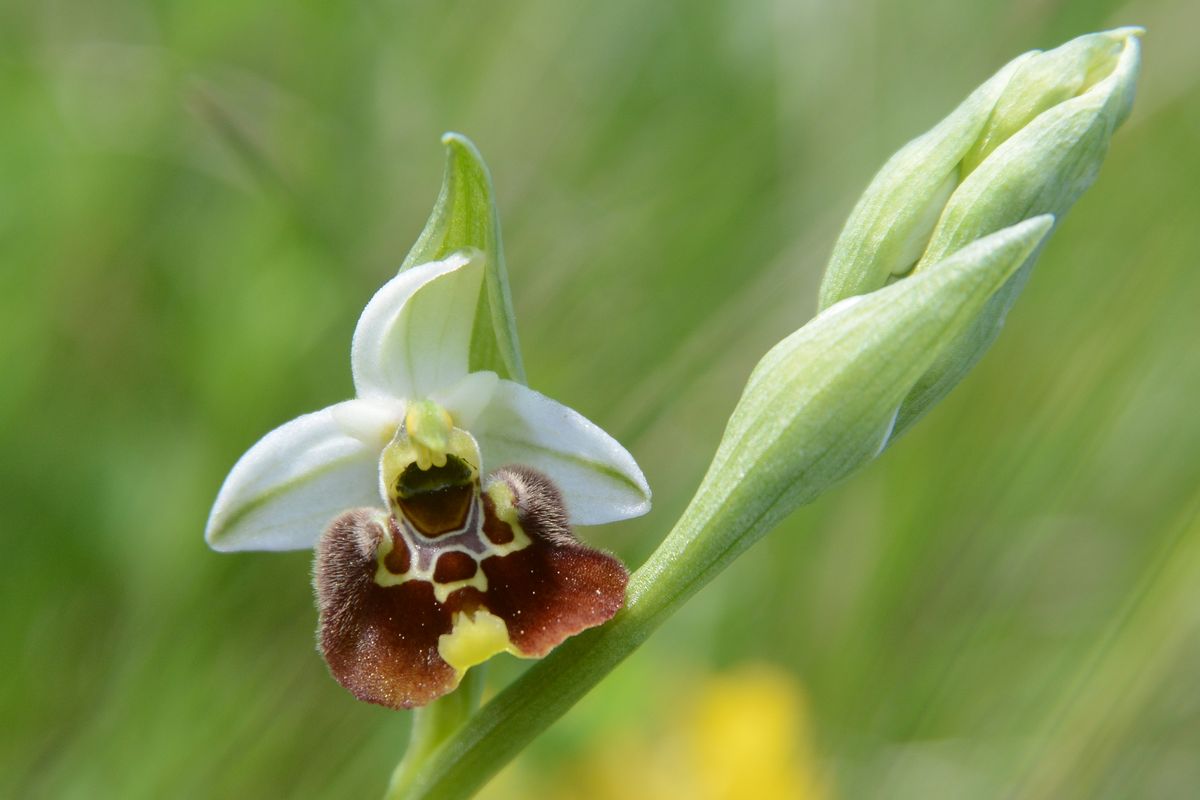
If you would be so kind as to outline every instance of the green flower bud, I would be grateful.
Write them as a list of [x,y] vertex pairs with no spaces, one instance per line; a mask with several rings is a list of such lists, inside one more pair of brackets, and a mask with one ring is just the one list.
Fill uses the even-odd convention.
[[1012,61],[976,90],[939,125],[902,147],[880,170],[853,209],[835,245],[820,288],[819,305],[822,310],[846,298],[880,289],[895,276],[908,273],[920,258],[947,200],[959,183],[960,165],[981,135],[996,104],[1020,64],[1031,56],[1026,54]]
[[990,299],[1037,248],[1054,223],[1051,215],[1043,215],[982,238],[919,274],[865,296],[850,298],[828,309],[770,350],[752,373],[694,505],[714,504],[726,510],[740,507],[765,530],[798,505],[811,501],[834,483],[879,454],[891,438],[898,408],[933,362],[969,329]]
[[[933,130],[905,146],[880,171],[854,209],[837,242],[819,293],[822,309],[849,297],[873,291],[907,274],[924,271],[977,239],[1039,214],[1052,214],[1059,220],[1095,178],[1114,130],[1128,116],[1140,63],[1137,27],[1081,36],[1052,51],[1025,54],[1004,67]],[[903,431],[961,381],[995,338],[1036,257],[1036,250],[1000,291],[996,292],[955,346],[944,350],[914,387],[900,410],[895,433]]]
[[[948,201],[915,272],[919,273],[976,239],[1036,214],[1050,213],[1060,220],[1096,177],[1113,133],[1129,114],[1140,63],[1138,29],[1126,29],[1083,37],[1029,61],[1014,79],[1013,104],[999,104],[993,118],[997,132],[1005,130],[1024,117],[1037,114],[1001,143],[983,146],[984,159],[961,183]],[[989,303],[955,348],[948,349],[921,379],[899,413],[898,430],[905,429],[960,382],[998,336],[1008,311],[1026,282],[1036,256],[1036,251]],[[1042,59],[1067,75],[1074,74],[1084,85],[1080,93],[1039,113],[1034,112],[1042,100],[1025,105],[1031,99],[1053,96],[1041,66]]]
[[[1113,74],[1121,56],[1129,46],[1134,49],[1133,57],[1136,61],[1137,38],[1142,32],[1141,28],[1123,28],[1112,31],[1083,35],[1051,51],[1029,54],[1021,60],[995,106],[984,129],[963,161],[961,174],[968,175],[993,151],[1043,112],[1091,90]],[[1132,101],[1131,81],[1118,93],[1120,109],[1116,119],[1118,123],[1126,117]]]

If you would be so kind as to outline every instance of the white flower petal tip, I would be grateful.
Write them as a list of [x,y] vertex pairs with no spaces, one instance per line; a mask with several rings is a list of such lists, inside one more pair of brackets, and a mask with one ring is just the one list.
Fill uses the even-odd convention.
[[467,375],[470,339],[483,278],[483,257],[476,251],[459,251],[442,260],[422,264],[403,271],[377,291],[362,313],[353,336],[351,358],[354,383],[359,397],[421,397],[436,389],[453,383]]
[[571,523],[577,525],[596,525],[640,516],[650,510],[651,492],[645,477],[630,453],[611,436],[577,412],[525,386],[506,380],[498,380],[491,402],[480,414],[472,430],[480,445],[484,460],[483,473],[511,464],[526,465],[546,474],[557,484],[563,495]]
[[350,401],[296,418],[272,431],[250,448],[235,465],[220,489],[206,526],[205,539],[215,551],[265,550],[276,551],[311,548],[329,522],[349,507],[379,504],[376,473],[379,449],[348,433],[337,420],[346,415]]

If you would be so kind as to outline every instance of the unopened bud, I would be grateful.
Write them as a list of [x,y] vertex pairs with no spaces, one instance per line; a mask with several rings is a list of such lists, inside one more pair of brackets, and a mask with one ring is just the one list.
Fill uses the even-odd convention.
[[[905,146],[881,169],[859,201],[837,241],[820,290],[820,308],[826,308],[846,298],[875,291],[893,281],[927,269],[987,235],[1045,213],[1060,219],[1095,179],[1113,133],[1129,113],[1140,62],[1137,27],[1084,35],[1048,52],[1032,52],[1013,60],[984,84],[937,127]],[[959,382],[993,342],[1037,255],[1036,249],[1000,290],[996,292],[954,346],[944,350],[903,403],[897,422],[897,432],[904,430]]]

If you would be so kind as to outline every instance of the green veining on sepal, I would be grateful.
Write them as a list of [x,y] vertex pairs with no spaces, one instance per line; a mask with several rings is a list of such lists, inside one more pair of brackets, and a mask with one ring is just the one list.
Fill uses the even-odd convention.
[[442,186],[432,212],[424,228],[400,267],[401,271],[420,264],[441,259],[458,249],[473,248],[481,252],[486,260],[484,281],[480,294],[470,346],[469,367],[471,371],[494,371],[502,377],[525,383],[525,374],[519,348],[491,176],[478,150],[472,142],[461,134],[447,133],[441,138],[446,150],[446,163]]
[[206,538],[209,545],[218,550],[222,549],[222,543],[228,532],[234,529],[255,512],[299,487],[335,470],[358,460],[357,454],[329,461],[316,468],[283,482],[267,488],[233,508],[222,521],[221,525],[210,532]]

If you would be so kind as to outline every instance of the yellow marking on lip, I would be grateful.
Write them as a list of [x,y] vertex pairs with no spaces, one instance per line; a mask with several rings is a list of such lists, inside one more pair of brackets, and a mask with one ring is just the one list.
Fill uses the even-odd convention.
[[410,580],[419,578],[415,573],[415,556],[410,550],[409,559],[409,568],[402,574],[397,574],[388,569],[385,561],[394,548],[391,535],[383,537],[376,550],[377,569],[374,578],[375,584],[386,587],[398,585]]
[[439,636],[438,651],[443,660],[460,673],[502,652],[508,652],[519,655],[510,641],[505,622],[486,609],[480,608],[472,614],[461,612],[454,614],[452,632]]
[[514,502],[515,498],[511,487],[503,481],[497,481],[487,488],[486,492],[493,504],[493,509],[496,517],[509,525],[514,535],[513,541],[503,544],[496,544],[481,533],[481,537],[488,549],[487,556],[504,556],[523,549],[531,544],[531,540],[520,525],[519,514]]
[[[473,587],[482,593],[486,593],[488,588],[487,578],[480,565],[472,577],[457,581],[445,583],[438,582],[433,579],[433,573],[436,568],[436,557],[428,570],[418,570],[415,555],[410,553],[410,562],[408,570],[402,574],[397,574],[389,570],[386,565],[386,559],[394,547],[389,536],[385,538],[378,547],[376,556],[377,564],[374,582],[381,587],[397,586],[410,581],[423,581],[429,583],[433,588],[436,600],[440,603],[445,603],[452,592],[464,587]],[[452,548],[442,552],[464,552],[471,555],[468,551],[457,548]]]
[[436,599],[441,603],[445,603],[451,593],[463,587],[474,587],[482,593],[486,593],[488,586],[487,578],[482,569],[477,566],[475,574],[470,578],[447,583],[442,583],[435,581],[430,577],[429,581],[433,587]]

